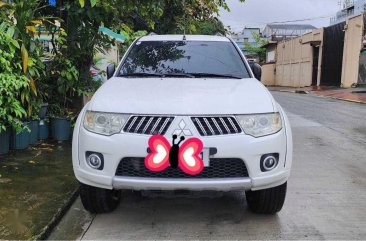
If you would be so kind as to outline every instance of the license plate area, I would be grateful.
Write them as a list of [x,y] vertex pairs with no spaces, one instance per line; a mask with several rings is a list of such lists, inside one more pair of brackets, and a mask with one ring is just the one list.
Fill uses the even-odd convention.
[[205,167],[209,167],[210,165],[210,158],[214,156],[213,155],[217,154],[217,149],[215,148],[204,148],[202,152],[200,154],[201,159],[203,160],[204,166]]

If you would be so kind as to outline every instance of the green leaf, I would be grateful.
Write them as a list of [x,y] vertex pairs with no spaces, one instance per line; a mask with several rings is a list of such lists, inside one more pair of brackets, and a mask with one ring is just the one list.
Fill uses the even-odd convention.
[[11,42],[12,45],[18,49],[20,48],[20,47],[19,43],[15,40],[12,39]]
[[94,7],[96,5],[97,1],[98,0],[90,0],[91,6]]
[[71,73],[67,72],[66,71],[66,76],[67,80],[71,81],[72,80],[72,76]]
[[79,0],[80,6],[83,8],[85,5],[85,0]]
[[37,90],[35,82],[31,77],[30,82],[30,88],[32,92],[36,97],[37,95]]
[[8,28],[7,33],[10,37],[13,37],[15,32],[15,28],[16,27],[12,26]]
[[28,59],[28,51],[26,49],[24,44],[22,44],[21,49],[21,55],[22,59],[23,69],[24,74],[28,73],[27,72],[28,64],[29,57]]

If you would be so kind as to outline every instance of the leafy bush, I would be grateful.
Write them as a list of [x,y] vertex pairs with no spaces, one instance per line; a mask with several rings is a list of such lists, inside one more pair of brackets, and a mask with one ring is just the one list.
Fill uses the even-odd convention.
[[22,68],[21,64],[13,61],[17,49],[19,49],[19,44],[3,31],[4,25],[0,26],[0,132],[4,131],[10,127],[14,128],[17,132],[21,131],[23,127],[21,119],[26,117],[26,112],[22,106],[20,99],[20,90],[23,89],[29,88],[29,81],[22,73]]
[[75,65],[69,60],[61,55],[57,55],[48,65],[49,72],[48,79],[48,88],[49,98],[46,99],[50,105],[49,109],[50,113],[53,117],[67,117],[71,118],[72,116],[70,111],[70,107],[73,101],[73,97],[82,95],[82,88],[78,88],[81,83],[79,80],[79,72]]

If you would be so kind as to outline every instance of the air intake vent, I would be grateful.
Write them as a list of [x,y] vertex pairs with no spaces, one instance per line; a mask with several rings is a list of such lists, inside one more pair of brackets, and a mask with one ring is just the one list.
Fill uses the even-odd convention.
[[131,116],[124,128],[123,131],[127,133],[132,133],[148,135],[155,135],[157,134],[164,135],[170,126],[172,122],[174,119],[174,117],[160,116]]
[[198,131],[201,136],[213,136],[222,135],[237,134],[242,133],[242,131],[239,125],[234,117],[190,117]]
[[200,174],[195,176],[189,175],[180,170],[179,168],[177,169],[170,167],[161,172],[152,172],[146,168],[144,162],[144,158],[134,158],[123,158],[120,162],[117,168],[116,172],[116,176],[134,177],[149,178],[168,178],[199,179],[222,178],[241,178],[249,176],[248,171],[245,164],[243,160],[239,159],[232,158],[210,159],[210,166],[205,168]]

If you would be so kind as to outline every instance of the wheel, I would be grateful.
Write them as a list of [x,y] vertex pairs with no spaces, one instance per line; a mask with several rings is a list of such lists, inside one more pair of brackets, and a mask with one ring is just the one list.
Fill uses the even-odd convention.
[[246,197],[249,208],[252,212],[259,214],[274,214],[280,211],[282,208],[285,200],[287,187],[287,182],[283,184],[283,185],[268,189],[261,190],[257,191],[246,191]]
[[121,191],[117,190],[111,190],[94,187],[83,184],[80,184],[80,197],[83,205],[86,210],[92,213],[104,213],[111,212],[116,209],[120,201],[121,197]]

